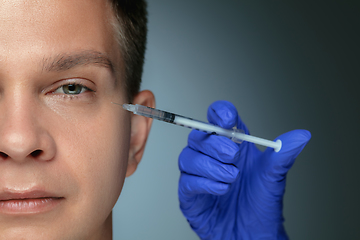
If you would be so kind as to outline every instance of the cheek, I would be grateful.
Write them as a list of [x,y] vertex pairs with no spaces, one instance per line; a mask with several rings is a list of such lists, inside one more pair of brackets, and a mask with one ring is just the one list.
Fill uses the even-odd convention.
[[[76,122],[67,122],[63,125],[67,130],[62,136],[58,151],[62,159],[66,159],[66,164],[78,188],[73,197],[76,198],[76,205],[74,205],[74,212],[79,209],[87,213],[82,217],[90,219],[98,218],[100,222],[108,216],[117,200],[122,188],[126,172],[128,157],[130,137],[130,119],[128,115],[121,111],[114,111],[102,111],[90,116],[78,117]],[[110,108],[117,107],[109,105]]]
[[[96,140],[92,142],[91,150],[88,152],[89,164],[89,168],[88,171],[92,174],[87,181],[92,182],[91,186],[93,189],[96,185],[98,191],[107,196],[108,199],[116,197],[116,200],[121,190],[125,176],[127,167],[130,141],[130,127],[129,120],[127,124],[125,124],[117,121],[112,124],[104,124],[101,130],[97,132],[96,136],[98,136]],[[129,127],[123,127],[128,125]],[[117,127],[110,127],[115,126]]]

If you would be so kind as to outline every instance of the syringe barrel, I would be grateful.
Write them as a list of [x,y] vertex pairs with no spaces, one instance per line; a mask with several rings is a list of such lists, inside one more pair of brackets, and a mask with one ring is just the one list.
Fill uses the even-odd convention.
[[175,114],[164,111],[159,110],[152,108],[136,104],[135,107],[134,113],[140,115],[147,117],[152,118],[163,121],[171,123],[173,123],[175,118]]

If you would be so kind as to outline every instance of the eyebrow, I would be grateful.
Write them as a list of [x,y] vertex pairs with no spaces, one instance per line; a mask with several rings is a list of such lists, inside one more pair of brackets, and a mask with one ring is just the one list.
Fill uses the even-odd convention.
[[92,64],[101,66],[102,67],[109,68],[114,73],[114,66],[109,58],[103,53],[96,51],[88,50],[86,51],[77,52],[69,54],[70,53],[58,54],[57,56],[43,59],[43,65],[42,69],[49,72],[54,71],[64,71],[80,66],[92,65]]

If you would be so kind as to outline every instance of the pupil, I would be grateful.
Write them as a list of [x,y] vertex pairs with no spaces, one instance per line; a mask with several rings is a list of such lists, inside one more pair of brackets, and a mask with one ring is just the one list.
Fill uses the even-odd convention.
[[72,84],[70,85],[68,85],[69,92],[70,91],[75,91],[76,90],[76,86]]

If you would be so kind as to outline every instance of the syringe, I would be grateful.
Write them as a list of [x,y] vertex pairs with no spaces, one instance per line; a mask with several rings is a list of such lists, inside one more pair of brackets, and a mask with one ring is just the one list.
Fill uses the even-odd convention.
[[[123,104],[123,108],[135,114],[151,118],[189,128],[198,130],[214,135],[224,136],[229,138],[233,141],[239,143],[243,141],[251,142],[257,144],[268,147],[274,148],[274,152],[279,152],[281,148],[282,144],[281,140],[277,140],[276,142],[260,138],[245,134],[239,129],[227,129],[208,123],[181,116],[176,114],[152,108],[136,104],[137,105],[127,104]],[[115,103],[113,104],[121,105],[121,104]]]

